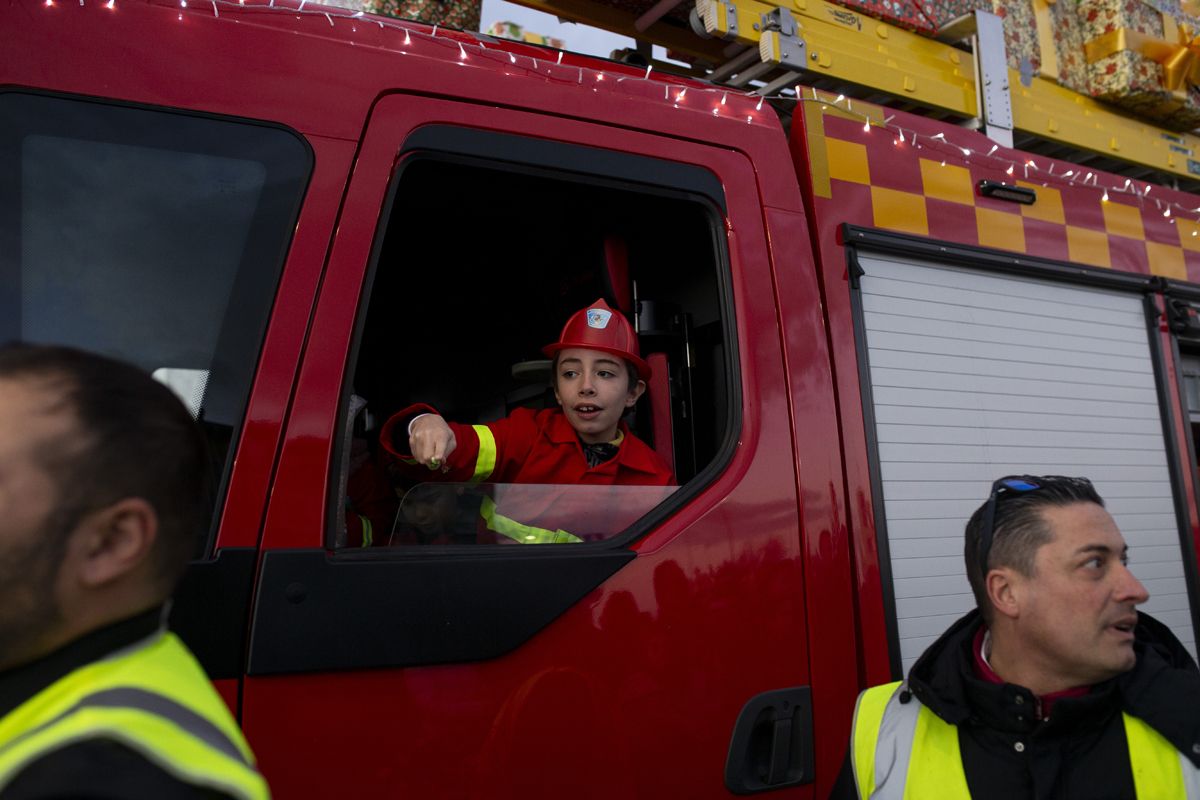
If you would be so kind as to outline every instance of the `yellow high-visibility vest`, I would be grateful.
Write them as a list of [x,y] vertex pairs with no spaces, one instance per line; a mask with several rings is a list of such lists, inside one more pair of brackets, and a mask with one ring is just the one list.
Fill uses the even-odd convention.
[[[942,800],[969,800],[970,796],[960,753],[957,727],[947,723],[910,695],[907,704],[898,700],[904,683],[896,682],[867,689],[858,696],[851,737],[851,759],[858,796],[864,800],[916,800],[920,798],[938,798]],[[1145,722],[1128,714],[1123,715],[1136,795],[1144,800],[1200,800],[1200,772],[1192,762]]]
[[488,529],[522,544],[578,543],[584,541],[568,531],[557,529],[553,531],[543,528],[523,524],[499,513],[493,499],[485,496],[481,504],[480,515]]
[[193,656],[174,634],[161,629],[138,643],[76,669],[37,693],[0,719],[0,793],[25,767],[57,750],[85,740],[108,739],[129,748],[181,781],[249,800],[268,800],[268,786],[255,765],[254,756],[230,713]]

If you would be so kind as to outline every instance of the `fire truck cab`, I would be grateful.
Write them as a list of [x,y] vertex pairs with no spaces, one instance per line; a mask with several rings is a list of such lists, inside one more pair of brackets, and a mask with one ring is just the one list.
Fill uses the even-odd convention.
[[[1056,181],[1009,147],[997,154],[983,134],[811,90],[782,113],[756,96],[617,63],[291,0],[49,0],[0,6],[6,45],[0,53],[0,337],[69,343],[124,358],[152,372],[187,400],[214,445],[215,511],[171,618],[236,712],[277,797],[714,797],[770,791],[793,797],[824,797],[842,765],[856,692],[900,673],[971,602],[960,562],[962,524],[998,474],[1033,471],[1093,475],[1131,542],[1155,612],[1195,650],[1197,502],[1186,367],[1200,258],[1194,223],[1166,218],[1140,193],[1118,194],[1113,174],[1093,185]],[[417,401],[467,423],[550,404],[542,349],[572,312],[601,295],[635,322],[655,376],[629,424],[674,467],[678,486],[581,488],[476,484],[415,488],[370,510],[358,485],[387,417]],[[459,518],[504,493],[572,509],[573,544],[479,544]],[[985,178],[1037,196],[1032,206],[979,192]],[[1178,217],[1189,195],[1155,188]]]

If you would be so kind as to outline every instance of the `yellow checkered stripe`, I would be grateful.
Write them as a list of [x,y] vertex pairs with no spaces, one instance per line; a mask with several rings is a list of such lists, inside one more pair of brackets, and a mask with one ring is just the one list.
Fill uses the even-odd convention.
[[1178,280],[1188,280],[1184,254],[1185,250],[1200,251],[1200,223],[1176,217],[1174,227],[1179,243],[1147,241],[1144,232],[1143,213],[1156,213],[1152,204],[1148,210],[1116,201],[1101,202],[1104,230],[1068,224],[1065,219],[1062,190],[1018,179],[1013,183],[1036,190],[1038,199],[1035,205],[1014,205],[1011,211],[976,206],[977,195],[970,171],[966,167],[918,156],[922,188],[921,194],[874,185],[870,172],[867,149],[863,144],[824,137],[824,154],[829,179],[869,186],[874,227],[925,236],[931,235],[925,197],[973,207],[979,246],[1039,255],[1028,250],[1023,220],[1027,218],[1062,226],[1065,232],[1069,260],[1086,265],[1113,268],[1112,245],[1116,236],[1131,240],[1144,246],[1151,273]]

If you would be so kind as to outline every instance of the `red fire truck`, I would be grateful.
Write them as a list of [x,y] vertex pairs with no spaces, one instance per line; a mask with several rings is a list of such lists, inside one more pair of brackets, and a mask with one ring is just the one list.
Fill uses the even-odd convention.
[[[1199,411],[1200,243],[1195,194],[997,143],[980,131],[810,86],[777,98],[635,66],[291,0],[11,0],[0,5],[0,337],[78,344],[139,363],[184,396],[212,440],[217,490],[211,527],[176,602],[173,620],[234,708],[278,797],[716,797],[776,790],[780,796],[823,797],[838,775],[857,691],[898,675],[971,602],[961,563],[961,527],[995,476],[1018,471],[1092,476],[1128,538],[1154,613],[1195,650],[1198,510],[1192,420]],[[540,353],[570,313],[600,295],[633,319],[655,377],[631,424],[673,466],[679,485],[668,490],[463,484],[413,487],[362,546],[359,481],[384,419],[418,399],[469,422],[548,402]],[[581,543],[509,546],[471,541],[471,510],[502,496],[583,512],[568,524]]]

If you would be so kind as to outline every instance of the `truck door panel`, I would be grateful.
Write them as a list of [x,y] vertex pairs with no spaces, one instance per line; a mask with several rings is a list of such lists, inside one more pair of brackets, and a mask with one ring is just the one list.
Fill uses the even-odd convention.
[[808,616],[810,638],[822,644],[822,657],[811,659],[812,707],[815,727],[822,735],[816,739],[816,764],[840,764],[849,738],[848,710],[852,710],[861,684],[853,666],[863,655],[857,651],[857,640],[869,636],[861,630],[868,618],[856,614],[856,608],[867,596],[862,586],[855,586],[852,577],[850,519],[845,510],[842,448],[830,362],[825,305],[821,302],[806,217],[796,211],[770,207],[765,209],[784,337],[798,472],[805,565],[804,597],[809,608],[821,610]]
[[[808,684],[808,656],[791,432],[767,250],[754,173],[745,157],[731,150],[549,116],[395,94],[379,102],[362,143],[315,312],[267,514],[244,700],[244,726],[278,797],[335,796],[348,769],[359,796],[724,796],[727,751],[739,712],[755,695]],[[704,464],[663,504],[603,541],[555,545],[339,547],[338,469],[348,398],[366,387],[368,406],[385,415],[409,399],[399,395],[411,383],[464,410],[506,373],[482,356],[517,328],[533,347],[553,339],[568,306],[591,291],[589,247],[612,218],[629,225],[631,265],[646,302],[703,250],[718,275],[676,300],[686,309],[720,309],[716,319],[697,314],[686,323],[696,374],[728,386],[730,399],[714,400],[710,388],[689,412],[715,425]],[[430,203],[438,209],[482,209],[509,222],[553,217],[565,230],[537,229],[542,239],[496,241],[492,260],[471,243],[472,230],[497,231],[495,219],[428,219]],[[421,351],[459,341],[472,324],[479,330],[470,352],[453,353],[464,387],[425,380],[438,361]],[[579,286],[524,285],[518,261],[540,276],[552,260]],[[424,321],[439,302],[447,313],[420,332],[403,328],[405,313]],[[503,249],[541,246],[556,256],[516,259]],[[460,294],[425,296],[419,289],[452,280]],[[386,362],[396,374],[373,378],[357,366]],[[498,291],[494,316],[487,311],[485,286]],[[497,645],[502,627],[523,629]],[[366,294],[389,285],[386,303]],[[422,187],[417,199],[403,195],[405,186]],[[786,791],[810,797],[811,785]],[[464,304],[481,313],[455,315]],[[702,401],[727,411],[699,410]]]

